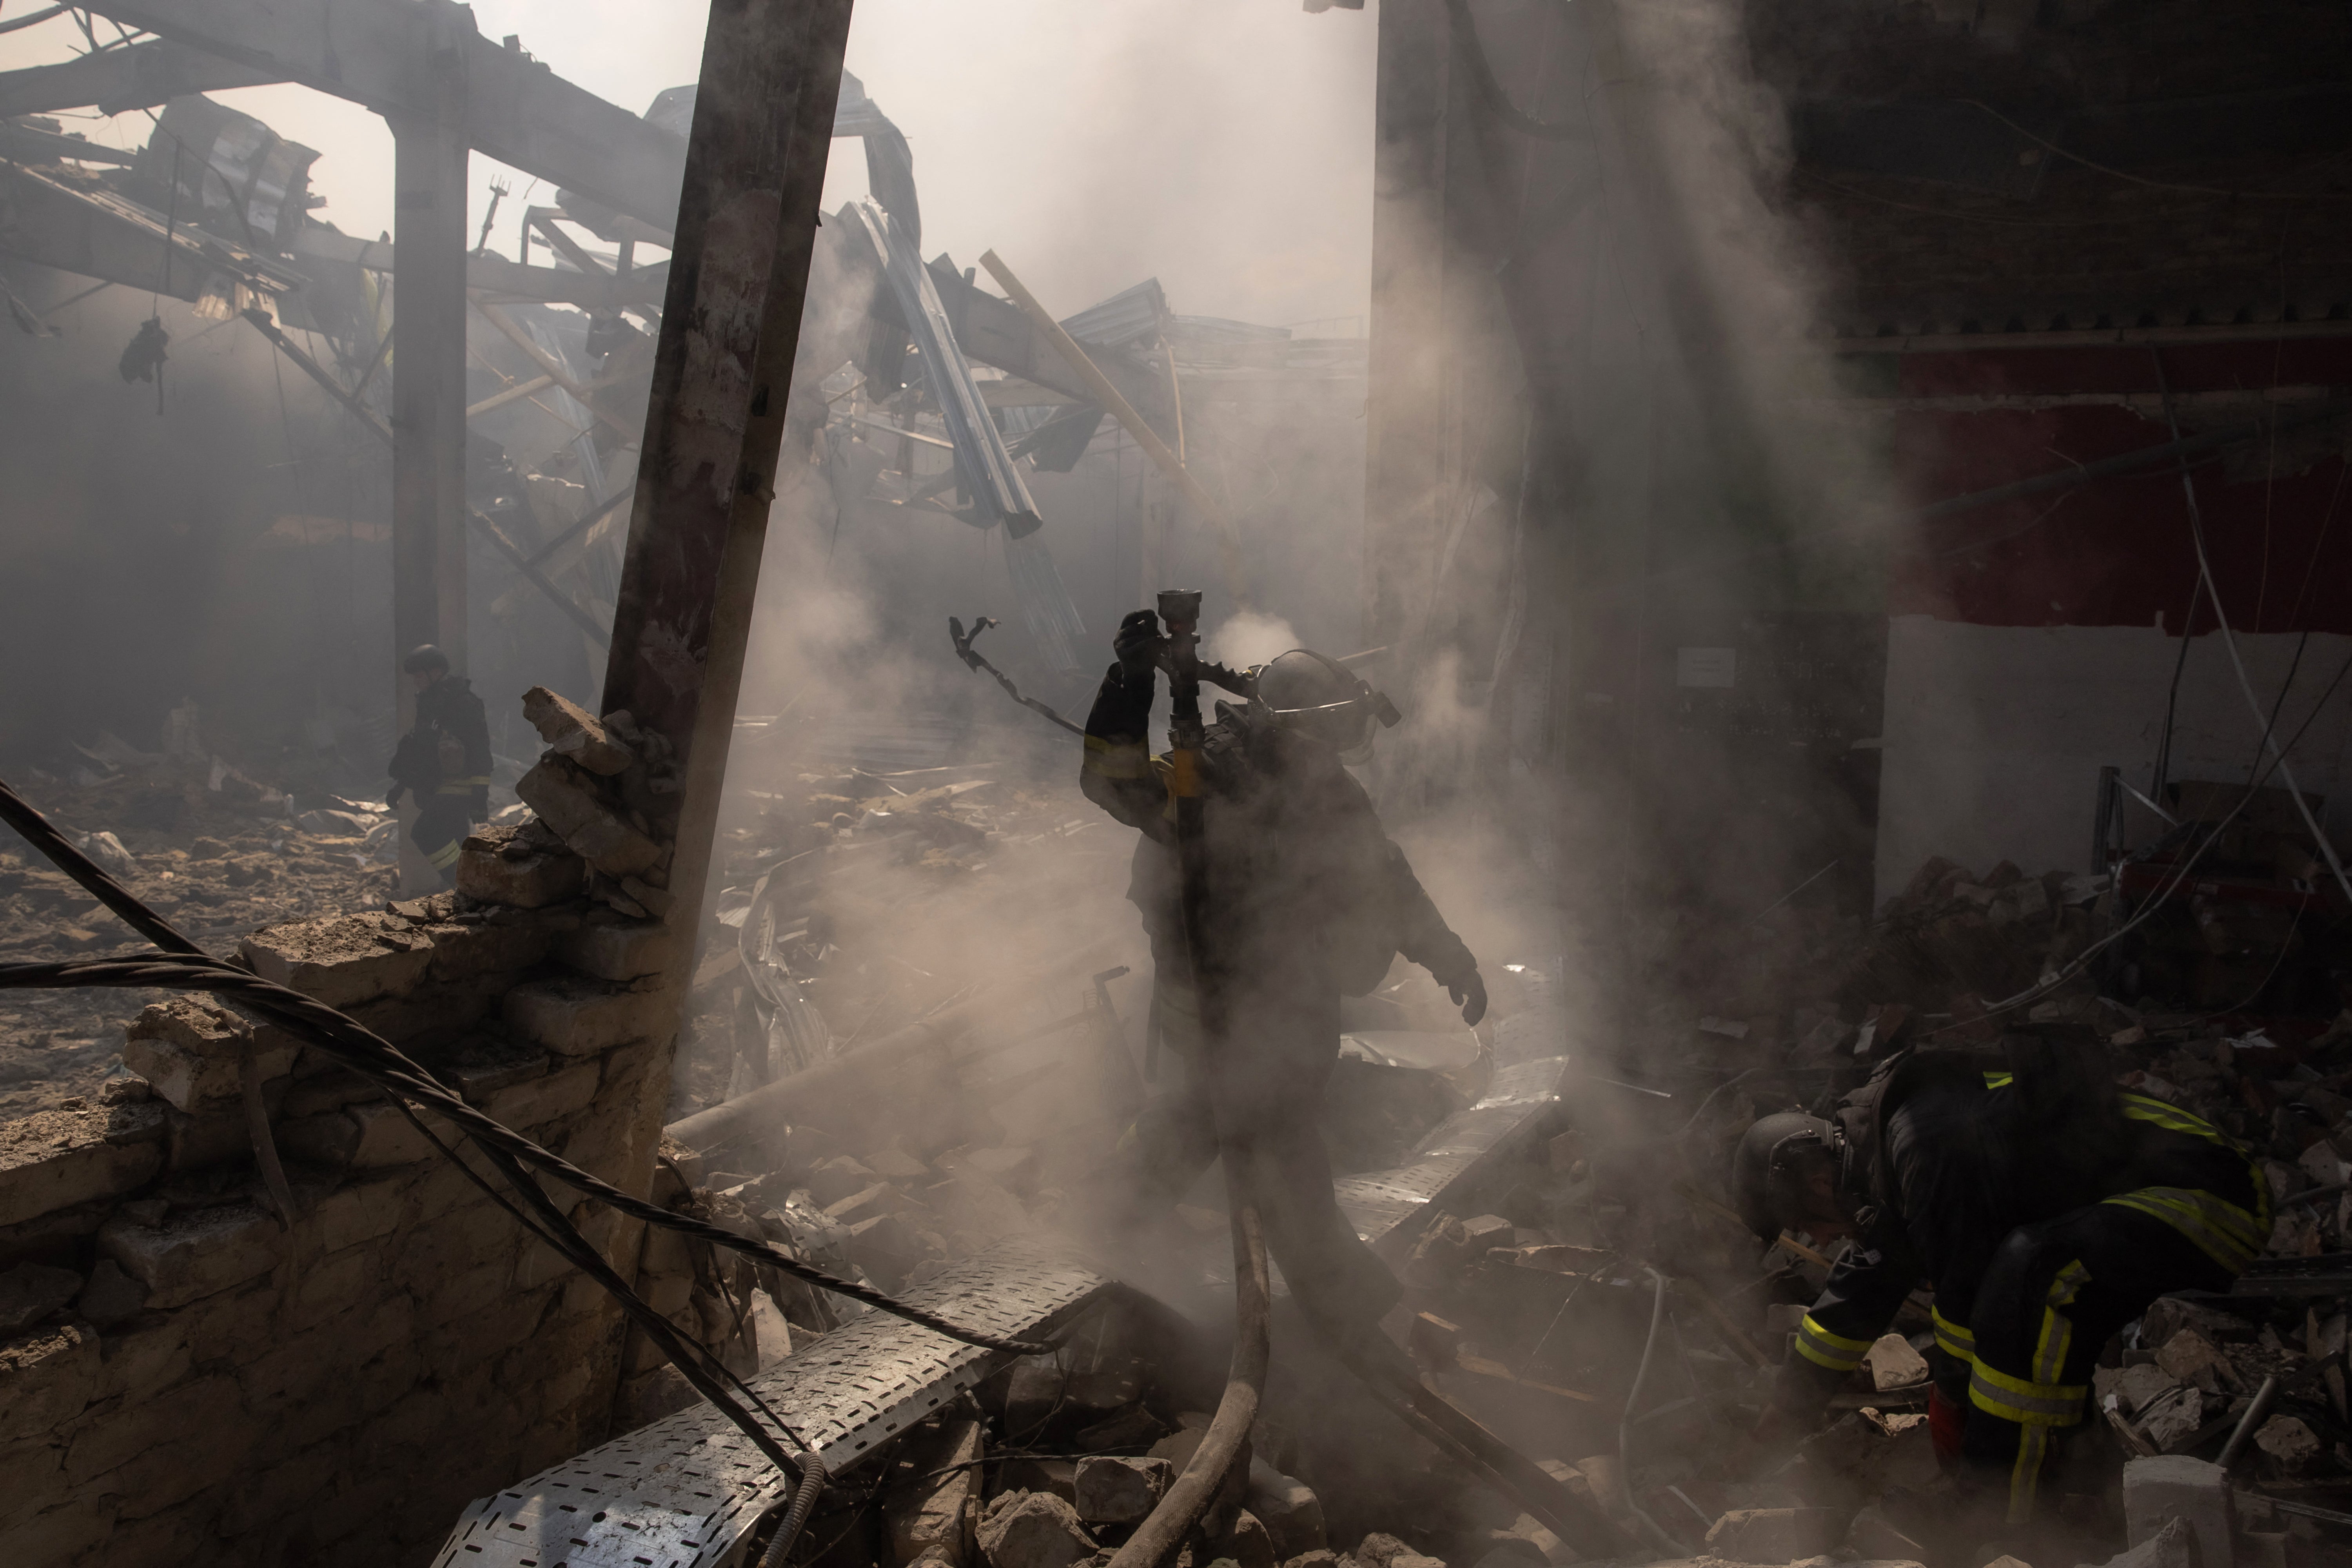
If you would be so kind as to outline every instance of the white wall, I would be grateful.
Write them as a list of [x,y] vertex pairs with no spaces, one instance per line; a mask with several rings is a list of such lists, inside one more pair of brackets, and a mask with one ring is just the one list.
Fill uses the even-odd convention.
[[[1901,889],[1925,858],[1940,853],[1980,873],[2004,858],[2034,873],[2054,868],[2087,870],[2098,769],[2116,764],[2134,786],[2147,790],[2179,642],[2150,627],[1989,627],[1905,615],[1890,620],[1876,884],[1880,900]],[[2170,777],[2243,782],[2263,728],[2242,696],[2221,637],[2210,634],[2193,640],[2181,685]],[[2288,759],[2302,788],[2328,797],[2323,823],[2340,852],[2352,847],[2352,682],[2348,676]],[[2313,634],[2278,723],[2281,742],[2294,733],[2352,650],[2352,637]],[[2239,635],[2237,641],[2256,695],[2267,711],[2294,656],[2295,634]]]

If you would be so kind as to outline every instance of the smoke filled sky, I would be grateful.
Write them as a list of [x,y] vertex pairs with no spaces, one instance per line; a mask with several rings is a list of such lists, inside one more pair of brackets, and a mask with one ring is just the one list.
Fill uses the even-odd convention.
[[[858,0],[847,65],[911,141],[922,207],[925,251],[968,266],[992,246],[1057,313],[1070,313],[1150,275],[1160,279],[1176,310],[1283,324],[1364,314],[1369,296],[1375,9],[1307,14],[1287,0]],[[659,90],[697,78],[705,8],[688,0],[476,0],[477,26],[492,40],[509,34],[562,76],[639,113]],[[382,120],[357,106],[289,85],[215,94],[322,153],[311,179],[330,204],[317,215],[350,233],[373,235],[392,227],[393,142]],[[0,69],[64,59],[88,47],[76,22],[63,18],[0,38]],[[527,178],[475,156],[473,220],[478,226],[493,177],[512,186],[489,243],[513,256]],[[824,203],[829,210],[866,187],[858,142],[835,142]],[[151,131],[146,114],[67,123],[107,145],[139,145]]]

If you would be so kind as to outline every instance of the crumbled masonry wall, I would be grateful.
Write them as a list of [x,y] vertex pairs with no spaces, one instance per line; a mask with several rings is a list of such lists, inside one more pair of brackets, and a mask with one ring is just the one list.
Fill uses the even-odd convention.
[[[624,1321],[603,1291],[533,1241],[355,1076],[197,994],[148,1007],[129,1028],[125,1058],[138,1076],[0,1129],[0,1563],[142,1565],[415,1563],[440,1539],[462,1504],[605,1436],[620,1390]],[[648,1192],[667,1086],[669,999],[656,987],[667,933],[577,901],[521,910],[447,896],[265,930],[243,947],[257,972],[333,1005],[416,1056],[475,1104],[616,1185]],[[258,1182],[239,1094],[239,1053],[255,1050],[301,1217],[283,1229]],[[634,1273],[642,1228],[587,1205],[573,1215],[626,1278]],[[5,1288],[13,1279],[58,1292],[46,1305]]]

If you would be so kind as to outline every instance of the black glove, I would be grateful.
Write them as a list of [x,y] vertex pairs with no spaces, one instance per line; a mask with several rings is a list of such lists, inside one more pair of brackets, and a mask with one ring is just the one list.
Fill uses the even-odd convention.
[[385,798],[387,806],[396,806],[404,792],[404,787],[399,782],[394,782],[386,792]]
[[1125,681],[1150,683],[1160,654],[1167,645],[1166,638],[1160,634],[1157,613],[1150,608],[1131,612],[1122,619],[1113,639],[1113,648]]
[[1488,1003],[1487,992],[1479,973],[1474,966],[1465,974],[1458,975],[1444,983],[1451,1001],[1460,1006],[1465,1024],[1475,1026],[1486,1013]]

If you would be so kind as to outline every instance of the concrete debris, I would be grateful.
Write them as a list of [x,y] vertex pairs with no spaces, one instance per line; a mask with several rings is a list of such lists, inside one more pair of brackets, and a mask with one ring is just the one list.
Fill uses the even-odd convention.
[[1889,1333],[1877,1340],[1864,1356],[1864,1363],[1875,1390],[1882,1393],[1917,1386],[1928,1379],[1928,1366],[1924,1357],[1900,1334]]
[[2290,1476],[2301,1475],[2318,1459],[2324,1449],[2320,1439],[2305,1421],[2293,1415],[2272,1415],[2254,1435],[2253,1443],[2281,1473]]
[[83,1277],[71,1270],[26,1262],[0,1273],[0,1336],[15,1335],[63,1310],[83,1290]]
[[1843,1534],[1837,1510],[1820,1508],[1738,1509],[1723,1514],[1708,1530],[1705,1541],[1710,1554],[1731,1562],[1762,1563],[1791,1563],[1826,1553],[1840,1543]]
[[2101,1568],[2201,1568],[2195,1522],[2186,1518],[2173,1518],[2164,1522],[2146,1540],[2108,1560]]
[[607,776],[622,773],[636,761],[635,753],[609,735],[604,722],[570,700],[540,686],[526,690],[522,700],[523,714],[555,754],[567,758],[593,773]]
[[990,1503],[978,1527],[976,1539],[990,1568],[1066,1568],[1096,1553],[1097,1544],[1087,1532],[1074,1506],[1051,1493],[1013,1492],[1003,1494]]
[[1165,1492],[1175,1473],[1166,1459],[1099,1457],[1078,1459],[1075,1475],[1075,1500],[1077,1516],[1089,1525],[1131,1525],[1140,1522]]
[[2134,1547],[2148,1544],[2172,1521],[2185,1521],[2195,1533],[2200,1568],[2228,1568],[2232,1562],[2232,1508],[2228,1475],[2219,1466],[2184,1456],[2174,1455],[2127,1461],[2122,1468],[2123,1503],[2127,1543]]

